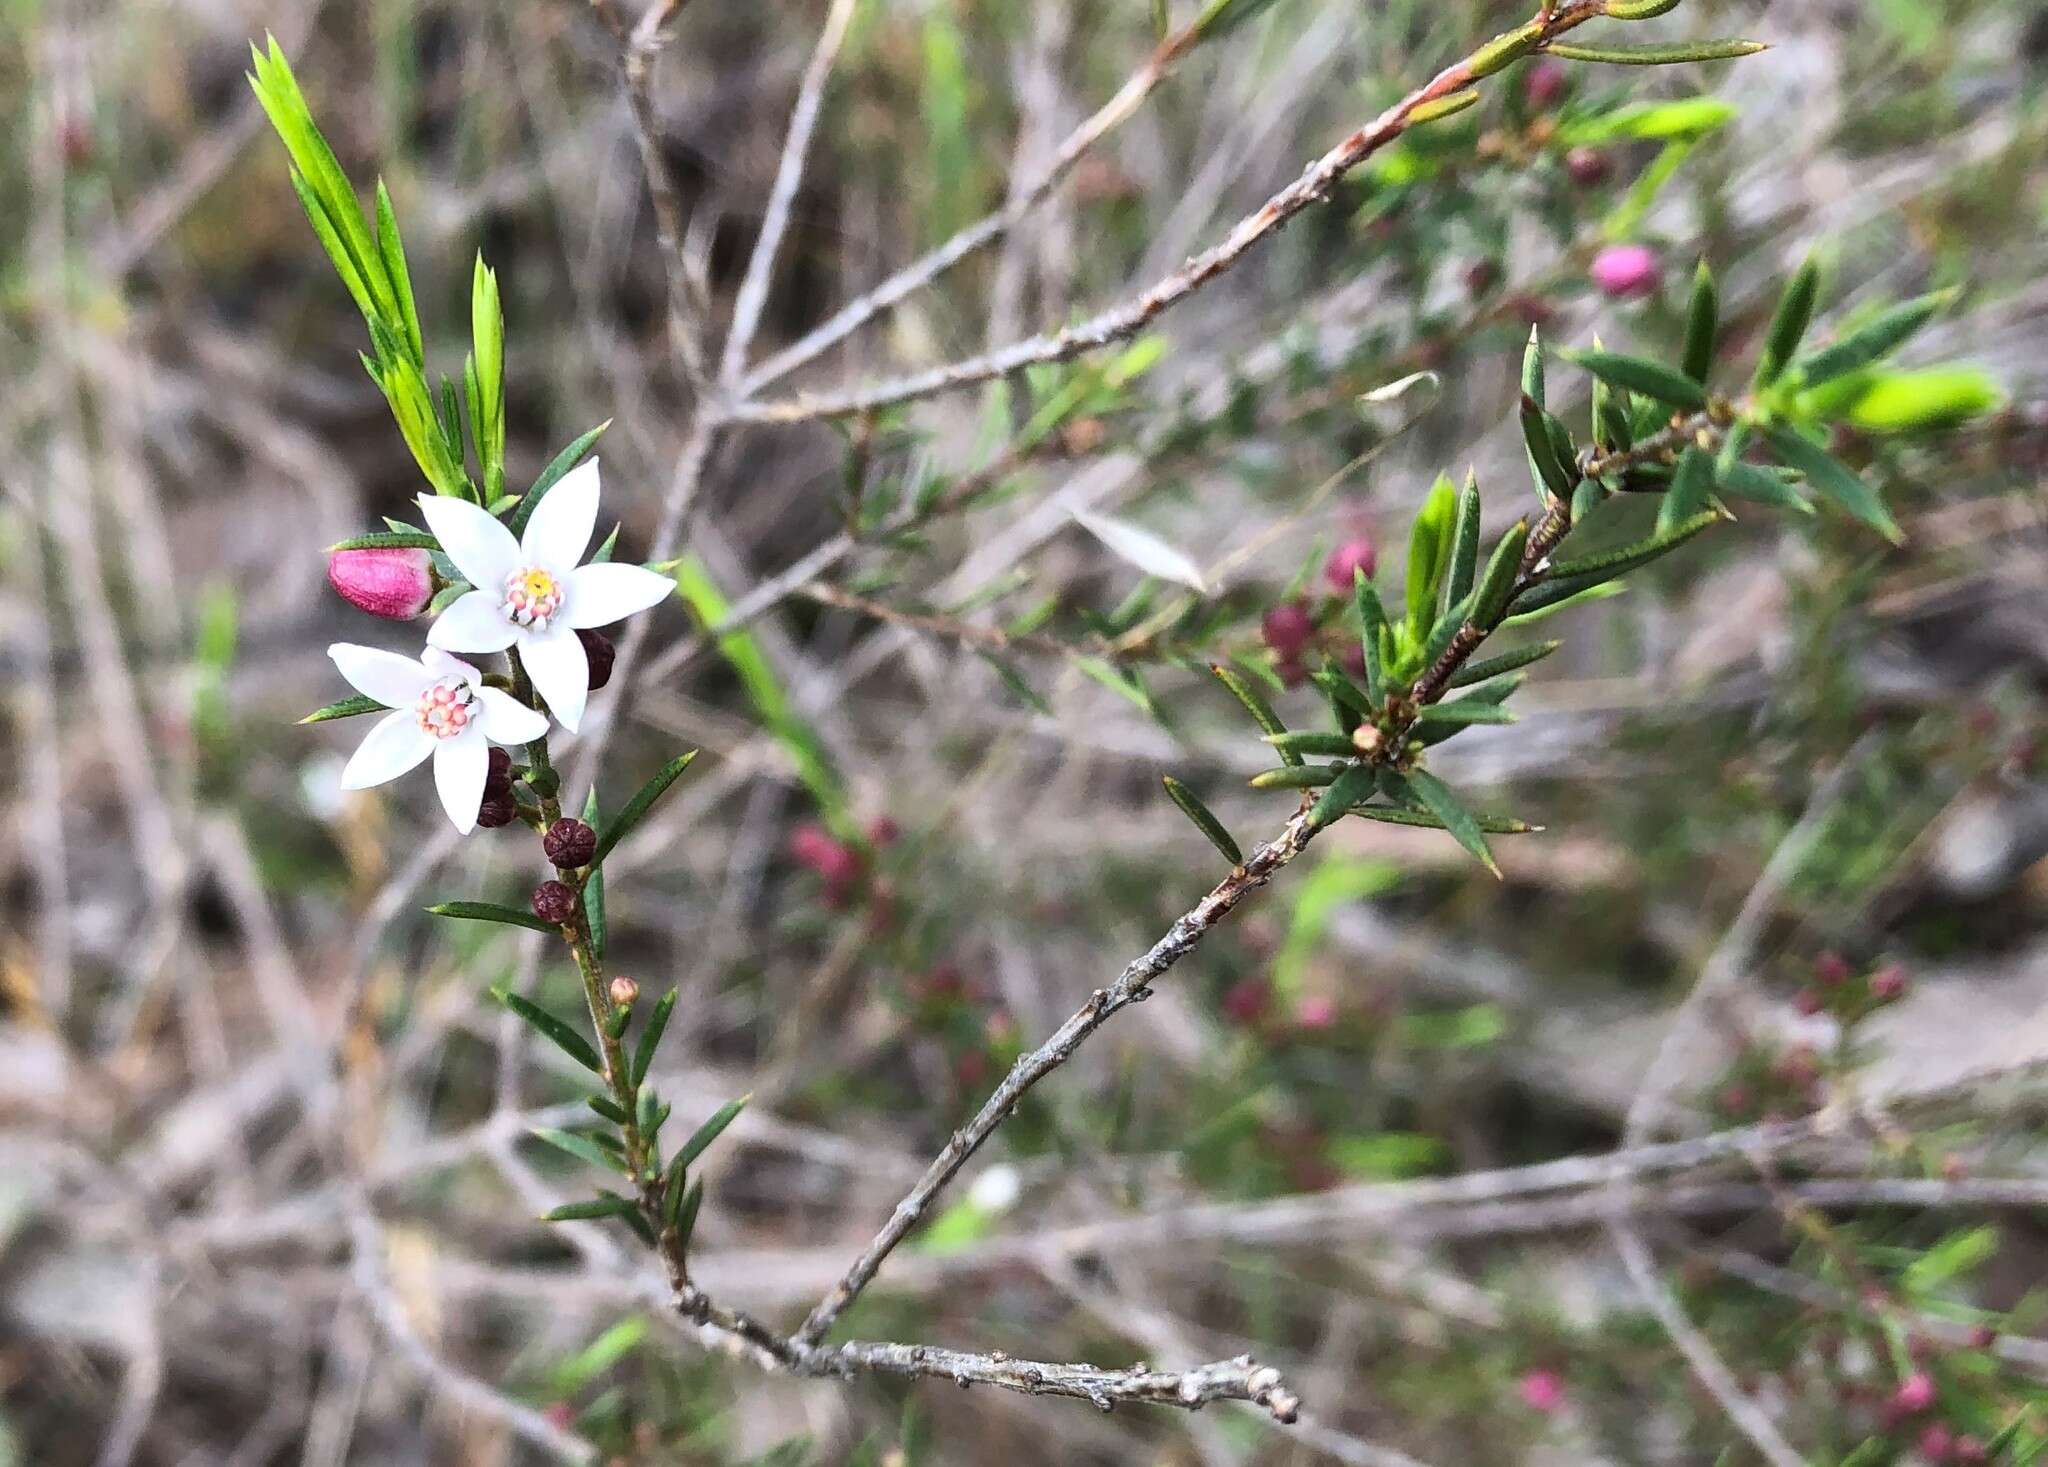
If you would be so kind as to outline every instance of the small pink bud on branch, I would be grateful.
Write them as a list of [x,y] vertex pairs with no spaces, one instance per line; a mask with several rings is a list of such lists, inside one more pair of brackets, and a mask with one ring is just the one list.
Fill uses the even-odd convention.
[[328,579],[338,594],[357,608],[375,616],[397,620],[414,619],[425,612],[434,595],[429,552],[411,548],[364,548],[336,551],[329,556]]

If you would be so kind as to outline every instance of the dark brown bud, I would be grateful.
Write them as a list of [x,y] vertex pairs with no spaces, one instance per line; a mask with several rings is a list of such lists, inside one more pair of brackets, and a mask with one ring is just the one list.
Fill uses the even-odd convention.
[[487,788],[480,805],[476,824],[482,828],[500,828],[514,822],[517,818],[517,806],[508,784],[502,792]]
[[606,686],[612,674],[615,658],[615,647],[609,637],[598,631],[578,628],[576,635],[584,650],[589,672],[588,688],[593,692]]
[[561,881],[550,880],[540,884],[533,893],[532,906],[536,916],[554,926],[566,925],[574,920],[577,909],[577,897],[574,889]]
[[1566,169],[1573,183],[1583,188],[1593,188],[1604,184],[1611,175],[1612,166],[1605,154],[1589,147],[1576,147],[1567,152],[1565,163]]
[[573,869],[587,865],[595,855],[597,843],[596,831],[580,820],[566,817],[554,822],[543,835],[543,847],[548,860],[558,868]]

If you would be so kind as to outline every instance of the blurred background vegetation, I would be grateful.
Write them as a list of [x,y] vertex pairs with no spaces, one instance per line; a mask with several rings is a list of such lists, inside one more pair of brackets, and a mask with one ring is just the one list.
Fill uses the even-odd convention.
[[[1466,735],[1444,766],[1546,831],[1503,843],[1497,884],[1431,831],[1341,829],[1031,1100],[851,1320],[858,1334],[1119,1364],[1256,1353],[1285,1366],[1315,1419],[1291,1435],[1250,1414],[1119,1411],[937,1387],[785,1382],[701,1348],[638,1253],[598,1230],[533,1226],[574,1174],[524,1132],[577,1093],[482,997],[505,981],[570,1001],[573,973],[496,930],[429,926],[424,900],[523,893],[531,853],[486,831],[457,850],[421,784],[336,794],[351,731],[292,725],[338,693],[323,647],[363,626],[325,587],[321,547],[405,510],[421,479],[354,358],[363,328],[314,244],[244,80],[250,38],[277,32],[351,176],[384,175],[404,224],[432,360],[456,372],[476,248],[504,289],[512,483],[602,419],[607,505],[636,559],[654,534],[692,407],[665,338],[662,266],[610,36],[581,4],[0,3],[0,645],[8,793],[0,931],[0,1463],[490,1463],[550,1459],[528,1413],[624,1462],[1750,1462],[1631,1290],[1589,1211],[1399,1205],[1372,1187],[1609,1149],[1679,1001],[1713,960],[1737,967],[1676,1081],[1702,1127],[1942,1086],[2048,1058],[2048,793],[2040,781],[2048,447],[2048,12],[2029,0],[1689,1],[1669,27],[1772,42],[1738,65],[1505,76],[1477,108],[1391,149],[1137,347],[856,424],[741,428],[711,458],[685,597],[655,615],[656,676],[634,686],[606,773],[622,794],[681,746],[708,757],[611,872],[612,964],[683,991],[659,1073],[691,1123],[742,1090],[757,1098],[715,1153],[698,1246],[707,1288],[779,1319],[820,1293],[996,1077],[1223,874],[1159,786],[1183,778],[1246,839],[1278,829],[1289,801],[1242,785],[1267,759],[1194,658],[1109,667],[1088,654],[1158,602],[1070,513],[1116,512],[1225,572],[1202,639],[1264,665],[1260,614],[1319,588],[1330,549],[1398,534],[1438,471],[1475,469],[1503,528],[1524,489],[1514,378],[1526,333],[1669,352],[1697,258],[1719,273],[1738,340],[1759,331],[1786,270],[1820,248],[1833,321],[1950,284],[1962,300],[1912,351],[1988,373],[2008,405],[1949,436],[1840,435],[1907,529],[1896,549],[1845,520],[1746,513],[1609,601],[1568,613],[1518,726]],[[1867,1153],[1804,1159],[1799,1176],[1916,1179],[1934,1192],[1792,1208],[1740,1166],[1690,1179],[1648,1233],[1690,1316],[1814,1461],[1952,1460],[1961,1436],[2021,1461],[2048,1441],[2044,1214],[1967,1182],[2044,1173],[2036,1094],[1927,1113]],[[1201,49],[1022,226],[785,384],[821,388],[960,357],[1122,300],[1219,236],[1344,133],[1518,13],[1492,2],[1285,0]],[[842,54],[760,337],[766,354],[989,209],[1150,53],[1150,6],[865,0]],[[698,4],[680,14],[651,95],[716,318],[731,310],[823,7]],[[834,534],[937,501],[995,462],[990,491],[908,533],[872,534],[827,579],[711,649],[693,629]],[[1840,1050],[1799,1010],[1827,954],[1906,986]],[[1588,264],[1617,241],[1651,246],[1664,282],[1641,299],[1603,295]],[[1940,1384],[1936,1415],[1886,1416],[1895,1385],[1925,1367]],[[901,621],[901,613],[998,628],[1004,649]],[[1440,381],[1376,408],[1356,397],[1424,368]]]

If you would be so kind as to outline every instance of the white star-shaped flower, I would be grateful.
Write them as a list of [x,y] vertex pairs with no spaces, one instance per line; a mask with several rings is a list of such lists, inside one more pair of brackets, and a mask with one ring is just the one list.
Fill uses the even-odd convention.
[[479,670],[437,648],[428,647],[418,660],[356,644],[336,643],[327,650],[347,681],[361,693],[395,710],[376,724],[343,770],[342,788],[354,790],[382,784],[407,773],[432,756],[437,790],[450,819],[463,835],[476,825],[490,764],[487,740],[509,745],[527,743],[544,735],[548,719],[499,689],[485,687]]
[[437,619],[427,635],[430,645],[455,652],[492,653],[516,647],[525,670],[557,721],[573,733],[579,725],[589,690],[589,665],[575,630],[602,627],[658,604],[675,589],[671,579],[639,566],[613,563],[579,564],[594,532],[599,500],[599,466],[594,458],[566,474],[537,504],[519,540],[494,516],[473,503],[453,497],[421,495],[420,508],[441,547],[475,589],[457,599]]

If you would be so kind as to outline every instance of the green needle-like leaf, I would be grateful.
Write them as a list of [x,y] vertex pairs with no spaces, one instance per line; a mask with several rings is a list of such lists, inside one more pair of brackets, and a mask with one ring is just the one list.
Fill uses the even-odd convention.
[[555,1044],[580,1065],[595,1073],[603,1074],[603,1062],[588,1042],[564,1021],[521,996],[504,990],[494,990],[494,996],[506,1007]]
[[[1271,705],[1254,685],[1239,672],[1220,663],[1212,663],[1209,670],[1242,704],[1266,734],[1281,734],[1286,732],[1286,727]],[[1283,753],[1282,757],[1290,764],[1299,764],[1299,757]]]
[[325,706],[297,721],[302,725],[313,724],[370,713],[391,711],[387,706],[365,696],[356,695]]
[[1361,647],[1367,695],[1373,707],[1378,709],[1387,695],[1382,641],[1389,626],[1385,610],[1376,588],[1361,568],[1354,571],[1354,598],[1362,623]]
[[1766,437],[1772,449],[1787,466],[1799,471],[1814,490],[1837,504],[1851,515],[1897,544],[1903,540],[1902,532],[1874,490],[1859,475],[1798,432],[1775,426],[1766,430]]
[[1445,598],[1450,605],[1460,602],[1470,595],[1476,577],[1481,515],[1481,498],[1476,478],[1469,478],[1459,498],[1457,519],[1454,523],[1448,580]]
[[660,1040],[672,1014],[678,998],[677,990],[670,990],[657,1001],[648,1018],[631,1060],[629,1074],[633,1085],[637,1088],[644,1082]]
[[1684,373],[1653,360],[1605,351],[1568,351],[1565,356],[1612,386],[1639,393],[1675,407],[1698,412],[1706,406],[1706,391],[1698,381]]
[[1601,45],[1555,41],[1544,47],[1546,53],[1566,60],[1631,66],[1661,66],[1735,59],[1757,54],[1769,48],[1765,42],[1731,39],[1691,42],[1632,45]]
[[[1445,822],[1429,812],[1387,805],[1366,805],[1352,808],[1349,814],[1373,821],[1415,828],[1446,830]],[[1510,818],[1474,815],[1473,819],[1483,833],[1491,835],[1527,834],[1540,832],[1543,828]]]
[[563,1204],[542,1215],[541,1222],[552,1222],[637,1217],[637,1209],[626,1198],[607,1191],[594,1199]]
[[[588,872],[582,891],[584,912],[594,957],[601,963],[606,949],[608,932],[605,904],[604,876],[601,867],[593,867]],[[586,796],[582,817],[583,821],[602,837],[604,826],[595,785]]]
[[595,442],[611,425],[608,419],[581,435],[555,456],[521,498],[507,522],[508,527],[515,536],[522,534],[528,521],[544,496],[569,470],[577,465]]
[[1277,735],[1267,735],[1264,741],[1272,745],[1278,750],[1297,754],[1340,758],[1355,757],[1357,750],[1347,734],[1307,731],[1295,731]]
[[1242,850],[1224,825],[1184,783],[1171,776],[1163,776],[1163,785],[1170,798],[1233,867],[1243,864]]
[[1558,451],[1559,432],[1552,427],[1553,422],[1535,398],[1525,393],[1521,399],[1520,418],[1528,461],[1535,484],[1547,499],[1563,499],[1569,497],[1577,477],[1569,466],[1569,458]]
[[1947,290],[1930,294],[1894,307],[1832,345],[1794,362],[1791,369],[1805,386],[1817,386],[1870,366],[1902,346],[1957,299],[1957,291]]
[[427,532],[378,532],[348,538],[327,547],[327,553],[361,549],[415,548],[433,551],[440,548],[437,540]]
[[1326,787],[1334,782],[1342,772],[1343,765],[1312,766],[1297,764],[1265,771],[1253,777],[1249,782],[1252,787],[1262,789],[1305,789]]
[[[1550,568],[1549,583],[1576,582],[1579,590],[1616,577],[1668,554],[1720,519],[1718,512],[1708,510],[1640,542],[1598,554],[1554,562]],[[1517,611],[1528,609],[1518,602]]]
[[1671,484],[1659,509],[1656,525],[1658,535],[1668,534],[1708,510],[1715,479],[1713,459],[1695,444],[1687,448],[1682,454]]
[[676,1161],[686,1167],[692,1164],[725,1130],[752,1099],[749,1093],[726,1103],[694,1131],[677,1153]]
[[634,795],[600,834],[595,853],[590,864],[594,868],[600,866],[610,852],[649,812],[657,800],[688,768],[697,756],[697,750],[691,750],[669,762]]
[[1754,386],[1760,391],[1774,384],[1793,358],[1812,320],[1818,296],[1820,271],[1818,259],[1809,257],[1788,283],[1777,305],[1754,376]]
[[1473,599],[1472,619],[1481,629],[1491,629],[1505,610],[1514,589],[1529,531],[1528,520],[1522,519],[1509,529],[1495,547]]
[[[1396,779],[1405,779],[1406,788],[1421,806],[1443,823],[1445,829],[1497,879],[1502,874],[1488,846],[1480,822],[1463,805],[1445,784],[1427,771],[1418,769]],[[1390,786],[1390,792],[1399,800],[1398,786]]]
[[1318,800],[1311,812],[1311,822],[1318,827],[1329,824],[1351,808],[1370,799],[1378,787],[1378,773],[1373,765],[1354,764],[1345,768]]
[[497,923],[522,927],[548,933],[556,933],[558,928],[529,911],[494,903],[471,901],[453,901],[436,904],[425,909],[429,914],[444,917]]
[[1720,304],[1718,287],[1709,265],[1703,258],[1697,268],[1688,308],[1687,322],[1681,358],[1686,376],[1703,385],[1708,382],[1717,349]]
[[532,1127],[531,1135],[563,1152],[604,1170],[619,1171],[619,1159],[607,1153],[587,1135],[544,1127]]
[[1519,721],[1513,712],[1490,701],[1470,699],[1428,705],[1419,710],[1416,721],[1419,726],[1462,727],[1477,725],[1506,725]]
[[1468,664],[1447,684],[1450,689],[1459,689],[1486,682],[1496,677],[1515,672],[1547,657],[1561,647],[1561,641],[1552,640],[1536,643],[1484,660]]

